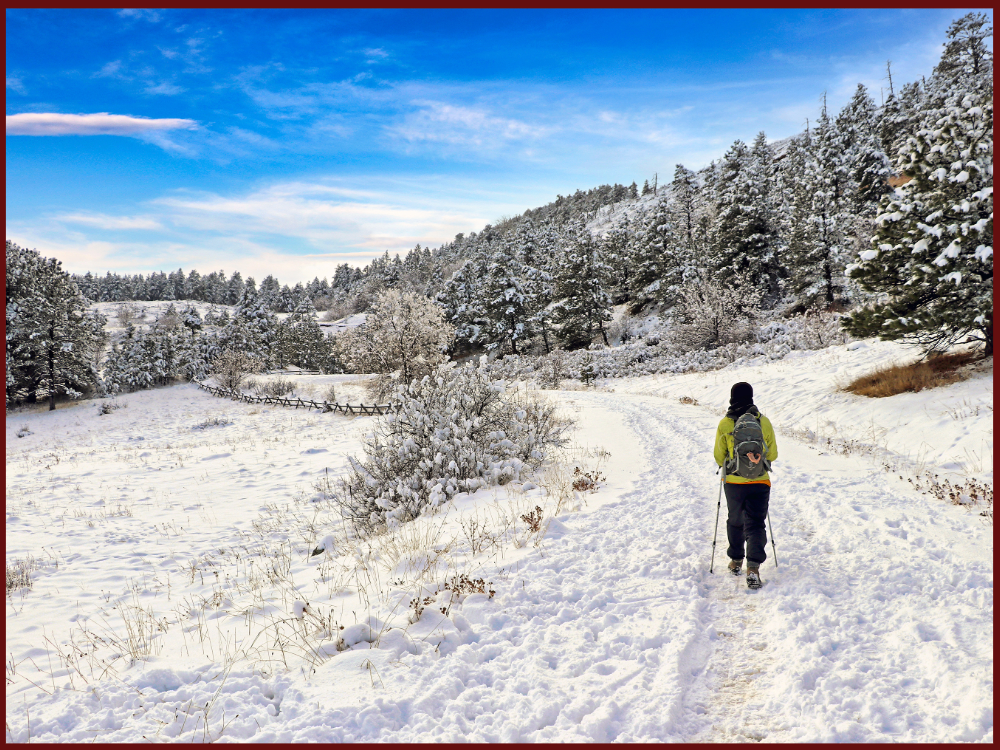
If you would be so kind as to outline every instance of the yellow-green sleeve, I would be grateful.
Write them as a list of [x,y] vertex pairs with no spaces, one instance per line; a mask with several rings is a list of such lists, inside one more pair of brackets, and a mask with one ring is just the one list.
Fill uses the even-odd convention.
[[762,415],[761,418],[761,424],[764,440],[768,447],[766,457],[769,462],[773,462],[777,457],[778,453],[774,431],[769,419]]
[[726,434],[732,431],[733,422],[730,418],[725,418],[719,422],[717,430],[714,451],[714,457],[717,465],[722,466],[729,456],[729,447],[726,440]]

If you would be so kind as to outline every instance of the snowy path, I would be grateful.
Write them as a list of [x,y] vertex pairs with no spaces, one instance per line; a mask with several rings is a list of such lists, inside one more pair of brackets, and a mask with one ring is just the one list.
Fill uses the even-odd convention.
[[[542,545],[505,574],[484,570],[497,592],[494,599],[472,594],[446,618],[430,607],[409,635],[394,629],[379,649],[364,643],[326,659],[308,679],[296,669],[265,678],[242,663],[228,670],[207,660],[155,658],[89,690],[62,690],[30,701],[32,739],[139,741],[144,737],[189,737],[178,718],[193,706],[212,705],[214,736],[243,741],[992,741],[993,663],[992,529],[967,511],[916,493],[866,459],[824,454],[780,434],[771,505],[780,568],[770,558],[762,569],[767,586],[754,593],[725,572],[724,509],[714,576],[708,570],[718,485],[710,450],[718,418],[707,409],[652,395],[587,391],[558,394],[579,420],[578,442],[608,448],[607,482],[583,510],[554,520]],[[319,421],[283,453],[271,442],[272,462],[245,476],[279,498],[281,486],[311,467],[312,444],[351,446],[357,426]],[[8,696],[8,739],[27,736],[22,694]],[[221,526],[189,539],[193,553],[236,532]],[[198,400],[202,396],[179,389],[156,398]],[[240,407],[237,420],[261,420]],[[36,595],[52,596],[43,577]],[[219,485],[217,503],[238,501],[225,495]]]
[[332,710],[319,721],[331,732],[315,734],[317,714],[292,707],[324,702],[324,689],[294,687],[286,697],[286,724],[269,726],[260,738],[280,741],[312,738],[389,740],[588,741],[872,741],[991,740],[992,731],[992,531],[964,511],[917,495],[858,459],[817,455],[817,450],[783,440],[772,505],[780,567],[765,563],[765,589],[750,593],[743,582],[718,572],[725,564],[723,540],[716,575],[707,573],[717,485],[709,453],[716,419],[703,411],[654,398],[580,392],[566,398],[578,406],[583,433],[612,450],[607,493],[618,496],[598,509],[579,514],[498,592],[496,606],[468,604],[466,642],[444,658],[431,653],[413,657],[393,675],[400,693],[382,701],[378,711]]

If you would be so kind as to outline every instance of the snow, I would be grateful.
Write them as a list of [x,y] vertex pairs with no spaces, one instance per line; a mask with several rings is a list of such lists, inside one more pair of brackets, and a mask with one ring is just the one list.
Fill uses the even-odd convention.
[[[184,384],[118,397],[121,408],[100,416],[93,400],[7,414],[7,563],[33,558],[32,588],[16,590],[7,598],[7,741],[61,741],[481,741],[993,742],[993,541],[978,506],[954,506],[915,491],[907,480],[929,472],[992,484],[992,371],[931,391],[871,400],[837,391],[842,383],[881,364],[914,356],[898,345],[869,340],[815,351],[794,351],[785,360],[708,372],[603,381],[597,389],[545,392],[577,421],[576,446],[524,483],[481,489],[367,544],[350,538],[317,496],[315,484],[344,473],[372,419],[235,403]],[[765,587],[755,593],[725,571],[724,510],[713,575],[708,570],[719,485],[710,448],[733,381],[753,383],[756,403],[777,427],[779,455],[772,474],[771,519],[777,553],[762,566]],[[602,474],[596,493],[572,491],[572,467]],[[484,582],[482,591],[441,589],[462,574]],[[539,533],[518,517],[543,508]],[[358,387],[349,376],[328,376],[341,388]]]

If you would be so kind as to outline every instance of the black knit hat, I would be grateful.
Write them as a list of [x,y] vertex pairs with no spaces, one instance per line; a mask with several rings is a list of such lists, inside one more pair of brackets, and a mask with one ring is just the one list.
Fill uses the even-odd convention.
[[753,388],[749,383],[743,382],[738,382],[731,387],[730,409],[737,409],[750,404],[753,402]]

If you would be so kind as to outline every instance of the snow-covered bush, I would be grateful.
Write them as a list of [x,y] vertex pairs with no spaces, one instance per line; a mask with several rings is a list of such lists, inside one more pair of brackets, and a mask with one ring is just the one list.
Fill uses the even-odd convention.
[[262,364],[259,359],[243,352],[227,349],[213,360],[211,372],[216,382],[220,387],[232,391],[238,390],[247,376],[253,373],[260,372],[262,368]]
[[400,408],[377,421],[374,430],[364,439],[365,460],[349,457],[350,471],[334,490],[333,499],[340,507],[342,515],[361,533],[371,533],[415,518],[426,509],[434,509],[459,492],[467,492],[520,479],[523,470],[538,467],[550,447],[563,445],[570,422],[558,416],[554,406],[536,397],[510,392],[503,382],[492,379],[485,365],[457,368],[444,364],[431,374],[398,387],[393,397]]
[[755,362],[780,360],[794,350],[811,350],[849,342],[850,338],[839,326],[840,313],[810,313],[796,318],[787,319],[773,318],[758,322],[749,341],[721,345],[711,350],[687,348],[685,339],[675,336],[674,328],[668,325],[649,327],[642,338],[637,338],[622,346],[603,349],[553,353],[547,356],[505,356],[488,364],[493,377],[508,380],[531,379],[543,388],[558,388],[558,381],[552,374],[557,371],[561,378],[582,380],[586,371],[586,379],[632,377],[655,374],[714,370],[733,364],[751,364]]
[[396,290],[389,290],[380,294],[368,312],[365,324],[339,334],[334,341],[334,353],[349,371],[357,373],[375,373],[381,376],[372,381],[372,396],[381,402],[398,384],[407,384],[428,374],[447,359],[445,352],[454,339],[454,327],[444,319],[443,309],[425,297]]
[[677,304],[674,312],[677,322],[673,330],[673,341],[684,350],[711,349],[727,344],[748,342],[754,338],[759,311],[759,304],[763,293],[761,289],[744,283],[729,287],[710,281],[703,281],[681,287]]

